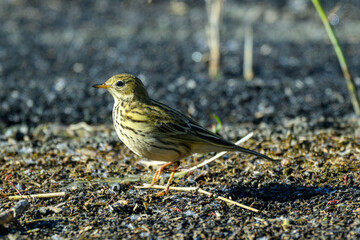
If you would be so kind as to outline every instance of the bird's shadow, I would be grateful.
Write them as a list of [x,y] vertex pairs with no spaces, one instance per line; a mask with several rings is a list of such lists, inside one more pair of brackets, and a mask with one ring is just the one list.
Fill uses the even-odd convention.
[[252,187],[247,187],[239,185],[230,190],[229,195],[234,199],[240,199],[246,197],[251,197],[265,201],[269,201],[286,202],[295,200],[300,199],[306,200],[318,195],[329,195],[339,188],[325,187],[317,187],[311,186],[311,187],[295,185],[287,184],[270,184],[260,188]]

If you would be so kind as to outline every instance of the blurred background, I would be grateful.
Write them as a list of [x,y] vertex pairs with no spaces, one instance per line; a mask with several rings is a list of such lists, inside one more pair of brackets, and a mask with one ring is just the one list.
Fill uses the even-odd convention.
[[[209,47],[206,30],[208,15],[205,1],[157,1],[133,0],[129,1],[91,0],[74,1],[66,0],[29,1],[25,0],[1,0],[0,5],[0,123],[1,130],[17,123],[32,126],[48,122],[67,124],[85,121],[90,124],[110,123],[113,100],[109,93],[91,88],[93,84],[102,83],[114,74],[128,72],[142,79],[153,98],[187,113],[204,124],[212,124],[211,114],[215,114],[225,123],[281,124],[285,121],[299,116],[308,121],[315,119],[346,118],[353,114],[345,82],[334,51],[320,19],[311,2],[306,0],[241,1],[229,0],[224,2],[220,24],[220,54],[219,73],[215,78],[209,76]],[[343,48],[356,84],[360,84],[360,58],[360,1],[321,1]],[[243,78],[244,48],[244,35],[248,27],[252,30],[253,46],[252,64],[253,80],[248,81]]]

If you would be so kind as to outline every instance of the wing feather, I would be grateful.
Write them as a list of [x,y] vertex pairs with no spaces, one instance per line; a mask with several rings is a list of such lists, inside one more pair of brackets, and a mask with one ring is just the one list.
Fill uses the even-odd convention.
[[164,134],[168,134],[168,137],[172,137],[180,139],[184,139],[191,142],[201,142],[230,148],[234,148],[234,144],[213,133],[205,128],[189,117],[163,104],[153,100],[154,106],[161,108],[156,111],[162,111],[167,114],[162,114],[160,118],[156,118],[155,123],[158,128],[158,130]]

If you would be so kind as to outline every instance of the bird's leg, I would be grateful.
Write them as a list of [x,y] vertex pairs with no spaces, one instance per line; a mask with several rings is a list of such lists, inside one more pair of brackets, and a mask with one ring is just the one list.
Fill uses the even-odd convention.
[[175,165],[174,169],[171,170],[172,172],[169,179],[167,184],[164,190],[165,191],[162,191],[156,194],[157,198],[158,197],[162,196],[168,193],[170,186],[176,171],[179,165],[177,162],[174,163]]
[[173,164],[173,162],[168,162],[170,163],[167,163],[163,165],[158,169],[157,169],[153,178],[153,180],[151,184],[152,187],[157,181],[158,181],[160,177],[162,172],[163,172],[165,168]]
[[173,178],[175,174],[175,172],[174,170],[171,174],[171,175],[165,188],[164,192],[167,193],[168,193],[170,186],[172,182]]

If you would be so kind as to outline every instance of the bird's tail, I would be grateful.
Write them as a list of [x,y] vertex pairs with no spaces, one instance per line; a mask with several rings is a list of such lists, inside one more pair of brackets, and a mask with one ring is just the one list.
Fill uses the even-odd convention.
[[259,153],[255,151],[248,149],[235,145],[236,146],[236,150],[240,151],[241,152],[249,154],[260,157],[267,160],[275,162],[277,162],[277,161],[265,155]]

